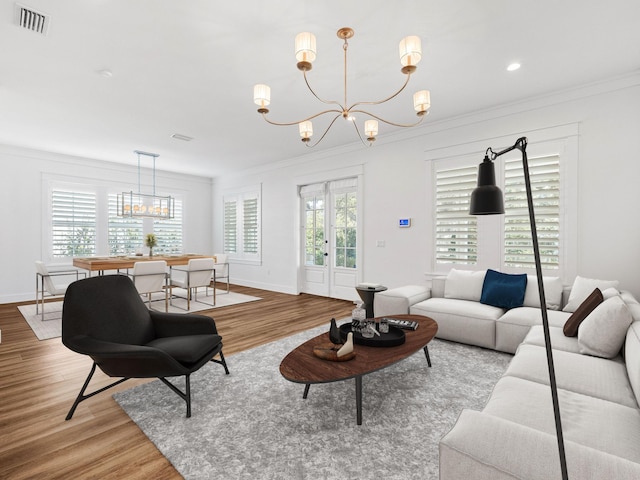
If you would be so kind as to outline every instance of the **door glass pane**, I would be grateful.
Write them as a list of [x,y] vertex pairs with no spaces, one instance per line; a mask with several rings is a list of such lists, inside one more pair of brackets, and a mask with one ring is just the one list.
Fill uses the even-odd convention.
[[316,266],[324,266],[325,259],[324,252],[325,239],[324,222],[324,201],[321,197],[311,196],[305,199],[305,265]]
[[355,192],[348,192],[344,193],[335,193],[333,197],[334,199],[334,235],[335,267],[356,268],[356,250],[357,242],[356,238],[357,224],[357,198]]

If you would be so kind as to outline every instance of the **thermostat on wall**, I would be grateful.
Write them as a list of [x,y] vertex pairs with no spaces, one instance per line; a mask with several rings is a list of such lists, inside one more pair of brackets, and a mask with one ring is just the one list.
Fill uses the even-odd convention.
[[401,218],[400,220],[399,218],[398,226],[402,228],[407,228],[411,226],[411,219],[409,218]]

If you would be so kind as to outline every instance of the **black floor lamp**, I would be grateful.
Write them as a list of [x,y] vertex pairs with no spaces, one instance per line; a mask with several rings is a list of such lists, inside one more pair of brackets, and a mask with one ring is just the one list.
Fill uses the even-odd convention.
[[504,214],[504,205],[502,191],[495,185],[495,171],[493,162],[497,157],[516,149],[521,150],[526,190],[529,216],[541,310],[551,391],[553,404],[561,470],[563,480],[567,480],[568,478],[564,445],[559,406],[554,365],[552,353],[548,319],[537,233],[529,171],[526,149],[527,145],[527,137],[520,137],[514,145],[496,153],[490,148],[486,149],[485,157],[478,170],[478,186],[472,193],[470,203],[470,215],[481,215]]

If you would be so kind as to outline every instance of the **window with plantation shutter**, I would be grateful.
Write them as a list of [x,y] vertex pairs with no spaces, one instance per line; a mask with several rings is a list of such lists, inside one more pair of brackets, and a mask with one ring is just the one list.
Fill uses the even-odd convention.
[[476,186],[477,165],[451,168],[446,168],[443,164],[435,173],[435,199],[436,203],[435,248],[435,262],[441,264],[468,265],[476,265],[478,258],[477,231],[476,217],[469,215],[469,202],[471,193]]
[[123,217],[118,217],[118,205],[116,192],[108,194],[108,209],[109,213],[108,224],[108,239],[109,255],[130,255],[134,254],[144,245],[143,222],[141,218]]
[[259,240],[258,229],[259,225],[258,218],[258,201],[257,196],[253,198],[245,199],[243,201],[243,252],[246,254],[250,254],[254,255],[258,254]]
[[[541,261],[543,270],[558,270],[560,265],[560,165],[558,156],[546,156],[537,158],[528,158],[530,177]],[[509,267],[524,268],[535,268],[522,161],[520,158],[505,160],[504,168],[505,172],[504,199],[505,203],[504,232],[504,264]]]
[[233,254],[237,252],[237,202],[234,200],[225,200],[224,205],[224,252],[226,253]]
[[59,189],[52,189],[51,194],[51,239],[52,257],[56,258],[94,255],[96,251],[96,193]]
[[183,252],[183,230],[182,226],[183,210],[182,199],[174,198],[174,217],[170,219],[159,219],[153,221],[153,233],[156,235],[158,244],[153,250],[159,254],[174,254]]
[[259,263],[261,259],[261,220],[260,187],[253,187],[237,193],[225,195],[223,200],[224,212],[223,232],[224,252],[229,254],[230,258],[241,262],[254,263]]

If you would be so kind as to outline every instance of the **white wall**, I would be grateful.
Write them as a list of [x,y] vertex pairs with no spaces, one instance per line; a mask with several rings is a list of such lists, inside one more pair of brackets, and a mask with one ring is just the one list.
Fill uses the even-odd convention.
[[[571,283],[574,275],[620,280],[621,286],[640,298],[640,222],[636,206],[640,204],[640,160],[633,146],[640,129],[640,73],[596,85],[522,102],[444,122],[430,124],[427,116],[425,127],[385,136],[383,131],[373,148],[363,148],[360,144],[292,159],[261,169],[211,180],[159,171],[156,179],[159,193],[168,192],[185,195],[185,250],[192,252],[222,252],[222,197],[226,191],[250,185],[262,184],[262,265],[233,264],[231,268],[231,282],[289,293],[298,293],[299,233],[297,185],[325,179],[329,180],[361,172],[364,202],[362,224],[364,229],[362,281],[379,282],[391,287],[412,283],[427,283],[433,270],[433,252],[429,159],[438,151],[481,145],[497,148],[509,146],[521,135],[527,135],[532,145],[538,133],[557,126],[576,125],[578,132],[578,210],[575,272],[565,273],[565,283]],[[33,261],[42,258],[42,229],[43,177],[51,176],[112,182],[128,190],[137,186],[137,168],[123,165],[4,146],[0,146],[0,193],[5,213],[0,246],[0,303],[33,299],[35,286]],[[397,228],[399,217],[412,217],[412,228]],[[503,145],[492,143],[498,138],[513,138]],[[384,240],[385,247],[376,247],[378,240]]]
[[[622,288],[630,290],[640,299],[640,224],[637,207],[640,203],[640,159],[633,146],[640,129],[640,75],[636,74],[467,116],[446,122],[428,124],[418,130],[385,137],[383,132],[373,148],[354,146],[288,160],[270,167],[214,180],[214,250],[222,250],[221,200],[225,191],[251,184],[262,183],[263,234],[263,262],[261,266],[232,265],[232,280],[236,283],[292,293],[298,292],[297,269],[299,258],[297,185],[310,176],[335,178],[342,169],[358,166],[363,170],[364,203],[363,210],[364,243],[363,280],[382,283],[390,287],[413,283],[428,283],[430,273],[434,271],[430,185],[428,181],[429,161],[435,150],[475,148],[479,164],[486,147],[503,148],[512,145],[519,136],[526,135],[532,145],[542,133],[559,126],[577,132],[577,188],[578,218],[573,219],[576,241],[572,253],[577,265],[563,274],[565,283],[571,284],[575,275],[619,280]],[[408,229],[397,228],[399,217],[412,217],[412,227]],[[503,144],[491,143],[505,138],[510,139]],[[378,240],[384,240],[385,247],[376,247]]]
[[[28,300],[35,298],[35,272],[34,261],[44,259],[43,220],[44,189],[48,179],[60,179],[80,183],[106,183],[124,191],[137,190],[138,184],[137,166],[105,162],[13,147],[0,146],[0,191],[4,212],[0,248],[0,303]],[[182,195],[184,203],[184,250],[190,252],[211,252],[213,248],[212,233],[211,179],[156,171],[156,190],[158,194]],[[147,169],[141,169],[141,191],[151,192],[151,172]]]

